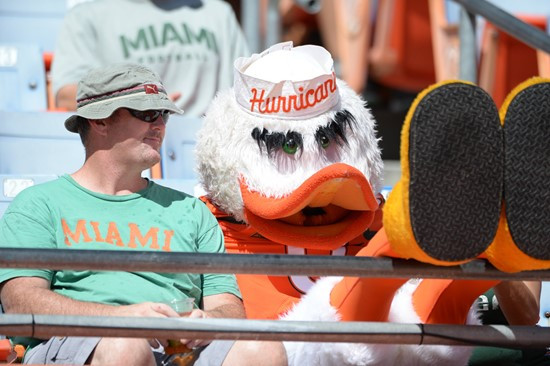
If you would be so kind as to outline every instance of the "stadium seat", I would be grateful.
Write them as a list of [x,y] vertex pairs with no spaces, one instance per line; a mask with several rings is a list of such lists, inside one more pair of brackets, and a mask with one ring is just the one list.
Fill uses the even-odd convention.
[[460,44],[459,35],[459,15],[460,9],[457,4],[449,0],[428,0],[430,17],[431,35],[434,55],[434,62],[436,81],[440,81],[459,78],[459,56],[460,52],[459,48]]
[[0,217],[2,216],[11,202],[19,192],[26,188],[37,184],[46,182],[57,178],[58,176],[53,174],[47,175],[11,174],[0,174]]
[[38,45],[41,52],[48,51],[54,51],[56,40],[65,14],[67,9],[67,0],[28,0],[22,1],[0,0],[0,43],[7,42],[11,42],[34,43]]
[[0,109],[8,110],[27,111],[43,111],[47,109],[47,100],[46,77],[42,53],[39,45],[31,43],[16,43],[0,42],[0,87]]
[[76,171],[84,161],[84,150],[78,135],[67,131],[64,127],[63,122],[71,113],[47,112],[32,112],[0,111],[0,162],[0,174],[52,174],[59,175]]
[[[481,55],[479,77],[479,85],[492,96],[496,104],[500,106],[510,91],[521,82],[533,76],[541,76],[550,77],[549,55],[544,53],[540,52],[495,27],[487,21],[484,28],[481,49]],[[518,16],[521,20],[542,30],[547,30],[548,19],[546,15],[540,16]]]
[[202,123],[200,118],[172,115],[167,125],[165,138],[161,152],[161,156],[160,173],[153,174],[152,178],[163,179],[163,184],[190,194],[198,193],[192,188],[196,186],[198,182],[198,178],[195,169],[195,157],[194,149],[197,137],[197,133],[200,128]]
[[429,5],[427,1],[388,0],[379,0],[377,16],[373,37],[373,45],[370,52],[370,75],[377,82],[385,86],[400,90],[411,92],[416,92],[434,83],[436,79],[433,52]]
[[366,86],[368,73],[368,62],[373,16],[375,5],[373,0],[365,0],[352,2],[337,0],[324,0],[317,18],[324,44],[337,62],[337,73],[356,92],[361,93]]

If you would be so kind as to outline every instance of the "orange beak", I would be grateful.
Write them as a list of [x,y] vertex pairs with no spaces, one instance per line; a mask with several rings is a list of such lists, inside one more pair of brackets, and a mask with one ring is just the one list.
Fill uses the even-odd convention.
[[292,246],[331,250],[339,247],[363,233],[373,220],[375,212],[379,206],[369,183],[363,174],[358,170],[346,164],[338,163],[322,169],[308,179],[299,187],[287,196],[279,198],[267,197],[258,192],[250,191],[241,177],[240,186],[244,204],[244,213],[249,224],[265,237],[275,242]]

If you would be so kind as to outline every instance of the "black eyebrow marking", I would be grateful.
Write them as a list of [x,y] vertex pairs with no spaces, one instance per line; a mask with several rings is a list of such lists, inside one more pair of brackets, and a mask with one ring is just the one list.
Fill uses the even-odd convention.
[[319,145],[322,145],[321,138],[326,137],[330,140],[336,142],[340,146],[348,143],[346,136],[346,131],[349,127],[350,131],[356,123],[355,117],[347,110],[341,110],[343,111],[338,111],[330,123],[326,126],[318,128],[315,134],[315,138]]
[[265,128],[260,132],[259,128],[254,128],[251,134],[252,138],[256,141],[261,153],[265,147],[268,156],[272,156],[273,153],[282,147],[285,142],[291,139],[293,139],[299,150],[302,151],[303,147],[303,140],[301,134],[293,131],[289,131],[285,134],[280,132],[270,132]]

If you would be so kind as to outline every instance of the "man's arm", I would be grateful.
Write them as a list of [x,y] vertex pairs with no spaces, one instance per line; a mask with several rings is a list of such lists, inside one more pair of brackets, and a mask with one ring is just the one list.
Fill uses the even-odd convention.
[[132,316],[155,317],[176,317],[179,315],[166,304],[150,302],[132,305],[116,306],[90,302],[78,301],[56,293],[50,290],[50,284],[47,280],[37,277],[19,277],[8,280],[0,285],[0,299],[5,313],[19,313],[69,315],[112,316]]
[[208,317],[219,318],[247,318],[242,300],[233,294],[224,293],[215,295],[207,296],[203,298],[203,307],[208,316]]
[[505,281],[494,287],[494,291],[499,303],[499,305],[510,325],[535,325],[539,320],[541,284],[539,281]]

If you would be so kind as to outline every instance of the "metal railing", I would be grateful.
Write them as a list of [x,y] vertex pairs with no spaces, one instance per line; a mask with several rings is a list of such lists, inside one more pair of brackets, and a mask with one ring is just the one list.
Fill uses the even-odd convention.
[[343,256],[288,255],[260,254],[228,254],[134,251],[51,249],[36,249],[2,248],[0,252],[0,268],[39,268],[57,270],[67,269],[78,270],[131,271],[142,271],[168,273],[218,273],[251,274],[321,276],[341,276],[391,278],[442,278],[520,280],[550,280],[550,271],[546,270],[511,273],[499,271],[486,261],[481,259],[455,266],[437,266],[404,259]]
[[493,325],[487,326],[408,324],[373,322],[335,322],[268,320],[165,318],[111,317],[3,314],[0,318],[0,333],[45,339],[55,336],[90,336],[170,339],[180,338],[197,339],[276,340],[310,342],[332,342],[424,345],[478,345],[531,348],[539,348],[549,346],[550,328]]
[[476,36],[475,15],[480,15],[492,23],[498,28],[526,44],[550,54],[550,35],[535,27],[526,23],[509,13],[494,5],[486,0],[451,0],[462,6],[460,17],[459,33],[460,41],[460,65],[459,77],[463,80],[477,82],[477,54]]
[[[2,314],[0,318],[0,334],[37,337],[68,336],[141,337],[173,338],[271,340],[318,342],[384,343],[421,345],[481,345],[511,347],[549,347],[550,329],[531,326],[405,324],[370,322],[331,322],[268,320],[104,317],[15,314]],[[440,278],[530,280],[550,279],[550,271],[530,271],[518,273],[499,272],[484,260],[477,260],[458,266],[441,267],[408,260],[384,258],[284,255],[173,253],[143,251],[137,252],[98,250],[36,249],[0,248],[0,268],[29,268],[89,270],[255,274],[325,276],[330,275],[415,278]]]

